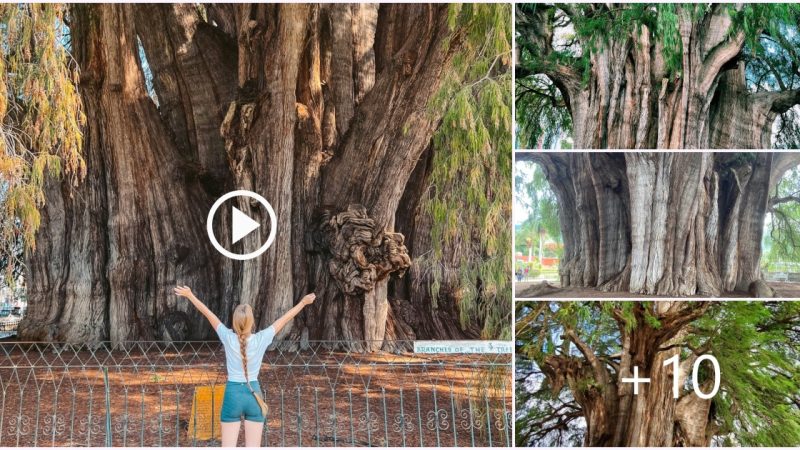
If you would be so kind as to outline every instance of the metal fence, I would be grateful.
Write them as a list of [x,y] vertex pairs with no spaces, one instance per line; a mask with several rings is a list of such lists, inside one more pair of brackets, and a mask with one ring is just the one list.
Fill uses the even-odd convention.
[[[303,351],[271,350],[265,356],[259,380],[269,408],[262,444],[269,446],[511,446],[511,354],[469,355],[394,353],[360,353],[335,350],[332,342],[312,342]],[[206,446],[219,444],[219,397],[212,395],[215,388],[225,384],[224,351],[219,342],[133,342],[115,347],[14,342],[0,344],[0,446]]]

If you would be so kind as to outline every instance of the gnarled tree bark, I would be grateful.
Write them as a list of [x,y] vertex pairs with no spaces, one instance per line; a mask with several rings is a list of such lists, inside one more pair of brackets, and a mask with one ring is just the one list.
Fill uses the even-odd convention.
[[[567,329],[563,338],[580,350],[580,355],[553,355],[545,357],[540,366],[555,394],[568,387],[586,420],[585,446],[641,447],[686,446],[705,447],[710,445],[713,432],[711,421],[711,400],[698,397],[694,392],[683,388],[696,359],[703,353],[702,348],[681,360],[678,369],[679,397],[675,399],[672,392],[673,368],[671,364],[664,365],[664,361],[680,353],[688,324],[702,315],[709,308],[710,303],[658,302],[656,316],[662,325],[657,328],[648,325],[643,309],[637,304],[632,312],[638,325],[632,328],[626,326],[625,319],[617,314],[615,318],[619,324],[621,349],[620,354],[601,360],[590,346],[582,340],[576,331]],[[634,395],[633,383],[621,381],[633,377],[633,366],[638,367],[638,377],[651,379]],[[703,385],[702,390],[706,393],[711,387]]]
[[[394,305],[412,305],[412,311],[392,312],[388,293],[408,293],[405,281],[393,281],[412,264],[405,243],[412,241],[423,252],[416,228],[403,224],[404,237],[396,232],[395,215],[403,202],[404,211],[419,215],[419,199],[430,179],[409,181],[442,118],[427,106],[441,86],[454,56],[463,50],[464,34],[448,26],[448,5],[273,5],[261,4],[205,5],[206,22],[194,5],[85,5],[75,8],[73,41],[82,71],[81,85],[89,122],[84,152],[89,168],[86,182],[75,193],[53,182],[49,193],[37,250],[29,255],[30,311],[19,332],[23,338],[75,341],[200,338],[211,334],[198,315],[169,294],[175,283],[188,284],[226,321],[236,302],[252,304],[259,327],[267,326],[307,292],[315,291],[319,300],[283,332],[288,337],[347,341],[349,347],[371,350],[381,349],[385,338],[413,338],[416,330],[432,330],[437,316],[421,304],[395,299]],[[277,240],[264,256],[244,262],[227,261],[210,247],[204,228],[205,215],[214,198],[231,189],[252,189],[270,200],[277,216]],[[172,314],[189,322],[180,333],[159,329],[163,316]],[[243,240],[243,252],[258,248],[270,230],[263,227]],[[155,99],[148,97],[139,50],[150,64]],[[236,206],[256,219],[264,212],[241,199]],[[225,234],[225,217],[217,230]]]
[[[557,43],[553,12],[547,7],[537,8],[534,13],[517,10],[516,18],[517,30],[523,40],[535,50],[538,62],[534,68],[517,66],[517,78],[537,74],[546,75],[560,91],[572,116],[574,148],[663,149],[681,149],[770,148],[772,127],[777,115],[800,103],[800,91],[792,90],[750,93],[745,87],[744,57],[745,33],[735,27],[727,5],[714,3],[700,18],[689,8],[676,5],[681,54],[679,69],[671,68],[662,41],[652,38],[653,30],[644,24],[629,32],[610,34],[585,46],[581,51],[589,53],[587,73],[580,73],[570,61],[553,62],[553,46]],[[558,5],[559,10],[568,18],[582,13],[568,6]],[[595,5],[594,14],[615,16],[607,5]]]
[[792,153],[684,153],[543,153],[518,153],[517,160],[532,160],[540,164],[558,200],[560,221],[564,243],[564,254],[559,267],[562,287],[587,287],[652,295],[683,296],[696,295],[719,296],[726,292],[747,291],[752,283],[761,279],[760,265],[761,241],[769,193],[787,169],[800,163],[800,157]]
[[[212,308],[222,310],[221,275],[216,269],[220,258],[209,244],[201,223],[210,201],[191,170],[187,166],[153,102],[148,96],[137,55],[134,10],[125,4],[74,7],[73,41],[75,56],[82,69],[81,87],[88,123],[83,152],[90,176],[74,193],[66,186],[51,183],[37,250],[28,256],[29,276],[29,310],[18,331],[23,338],[77,342],[108,340],[119,342],[140,339],[160,339],[168,336],[161,327],[173,313],[182,309],[167,293],[178,282],[203,287]],[[186,324],[189,328],[200,329],[200,316],[194,313],[194,323]]]

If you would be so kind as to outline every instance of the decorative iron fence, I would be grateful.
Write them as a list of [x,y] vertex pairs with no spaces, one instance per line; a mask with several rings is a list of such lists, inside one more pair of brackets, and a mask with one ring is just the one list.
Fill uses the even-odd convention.
[[[305,350],[272,350],[266,353],[259,380],[269,408],[262,444],[269,446],[511,446],[511,354],[465,355],[397,353],[360,353],[335,350],[335,342],[310,342]],[[220,387],[225,384],[224,351],[219,342],[132,342],[114,347],[105,344],[96,346],[15,342],[0,344],[0,446],[206,446],[219,444]],[[411,348],[410,343],[400,343],[396,348]]]

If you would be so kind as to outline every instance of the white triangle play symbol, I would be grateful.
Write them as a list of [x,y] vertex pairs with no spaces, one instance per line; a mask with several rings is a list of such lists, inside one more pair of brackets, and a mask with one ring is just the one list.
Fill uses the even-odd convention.
[[237,208],[232,206],[232,243],[234,244],[246,236],[253,231],[260,227],[259,223],[253,220]]

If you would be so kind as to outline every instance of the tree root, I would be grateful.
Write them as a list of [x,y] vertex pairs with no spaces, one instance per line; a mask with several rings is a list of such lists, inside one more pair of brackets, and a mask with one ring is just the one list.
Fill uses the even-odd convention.
[[748,291],[753,298],[773,298],[778,296],[774,289],[767,284],[767,282],[762,279],[754,281],[749,285]]
[[545,280],[538,284],[529,287],[520,292],[517,293],[516,297],[518,298],[539,297],[561,291],[562,289],[552,284]]

